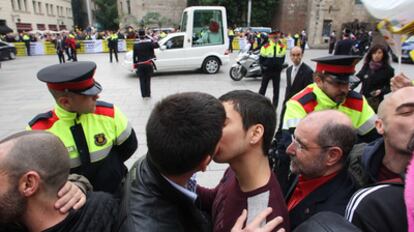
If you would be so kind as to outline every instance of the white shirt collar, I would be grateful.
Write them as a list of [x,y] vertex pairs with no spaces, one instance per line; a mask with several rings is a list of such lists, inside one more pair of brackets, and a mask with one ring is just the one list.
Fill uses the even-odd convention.
[[162,175],[172,186],[182,193],[188,197],[194,202],[195,202],[197,198],[197,194],[196,193],[189,190],[180,185],[179,185],[172,181],[168,179],[168,178],[163,175]]

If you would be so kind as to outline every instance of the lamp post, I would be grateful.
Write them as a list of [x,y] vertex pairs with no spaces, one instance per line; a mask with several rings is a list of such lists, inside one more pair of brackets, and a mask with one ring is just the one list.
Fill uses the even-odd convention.
[[252,0],[248,0],[248,5],[247,20],[247,27],[250,27],[251,25],[251,10]]

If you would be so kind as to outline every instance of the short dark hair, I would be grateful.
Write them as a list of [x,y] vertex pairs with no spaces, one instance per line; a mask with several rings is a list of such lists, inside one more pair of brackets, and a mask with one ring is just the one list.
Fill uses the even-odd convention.
[[365,58],[364,63],[367,64],[371,61],[372,61],[372,54],[376,52],[378,50],[382,50],[383,54],[383,59],[380,61],[385,65],[386,65],[390,63],[390,59],[389,54],[386,47],[380,44],[374,44],[369,50]]
[[237,111],[241,116],[244,130],[247,131],[252,125],[259,124],[263,125],[264,129],[262,148],[265,155],[268,155],[268,151],[272,140],[274,135],[276,124],[276,113],[274,108],[269,99],[257,93],[253,92],[249,90],[235,90],[222,95],[219,99],[220,101],[225,102],[232,102],[234,106],[235,111]]
[[195,169],[207,155],[213,155],[216,147],[222,135],[222,130],[225,120],[225,112],[221,102],[214,97],[208,94],[196,92],[188,92],[184,93],[180,93],[169,96],[157,103],[151,114],[146,126],[146,131],[148,151],[148,157],[161,173],[169,175],[180,175]]
[[344,164],[347,159],[348,154],[349,154],[357,140],[357,133],[355,129],[351,126],[345,124],[330,122],[323,125],[317,137],[317,144],[321,147],[337,146],[342,150],[343,154],[341,160]]
[[49,132],[43,131],[24,131],[12,135],[0,141],[0,145],[9,142],[13,143],[8,153],[4,158],[0,165],[1,169],[6,170],[12,179],[16,183],[21,176],[30,171],[34,171],[39,174],[45,186],[47,193],[55,196],[60,188],[66,183],[70,169],[70,165],[69,156],[66,148],[59,138]]

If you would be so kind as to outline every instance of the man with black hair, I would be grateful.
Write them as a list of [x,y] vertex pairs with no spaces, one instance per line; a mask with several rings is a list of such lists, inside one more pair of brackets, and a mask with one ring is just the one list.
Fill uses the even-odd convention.
[[139,77],[140,83],[141,94],[142,98],[147,98],[151,97],[150,81],[154,70],[154,64],[152,60],[155,56],[154,49],[159,47],[158,43],[151,40],[150,38],[146,37],[145,30],[140,28],[138,32],[139,40],[134,44],[133,53],[133,63],[137,70],[136,71],[137,76]]
[[351,32],[349,29],[345,29],[344,31],[343,38],[342,40],[336,42],[334,53],[334,55],[351,55],[351,52],[354,45],[354,41],[350,38]]
[[277,229],[283,228],[289,232],[289,223],[287,210],[279,184],[275,175],[270,168],[267,155],[276,125],[276,114],[269,99],[261,95],[248,90],[236,90],[223,95],[219,99],[224,106],[226,113],[226,119],[221,140],[220,140],[217,153],[213,158],[215,162],[230,164],[219,184],[213,189],[209,189],[198,186],[197,189],[203,209],[211,213],[215,232],[229,232],[234,222],[244,209],[248,210],[247,220],[250,221],[262,211],[268,207],[273,207],[273,212],[266,218],[270,220],[278,216],[283,217],[283,223],[278,225]]
[[199,202],[190,181],[193,174],[199,171],[205,171],[217,149],[217,145],[221,137],[225,119],[225,112],[221,103],[211,95],[195,92],[186,92],[169,96],[159,102],[153,110],[147,123],[146,130],[148,153],[134,164],[130,171],[125,184],[122,206],[122,217],[120,231],[155,231],[159,232],[184,231],[211,231],[210,222],[199,208]]

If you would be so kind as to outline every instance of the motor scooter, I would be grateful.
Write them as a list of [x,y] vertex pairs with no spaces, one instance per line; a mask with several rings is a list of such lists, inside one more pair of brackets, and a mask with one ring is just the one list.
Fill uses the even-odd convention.
[[236,64],[232,65],[229,72],[230,76],[231,79],[235,81],[239,81],[245,77],[250,77],[254,78],[262,76],[261,75],[261,71],[259,61],[259,52],[261,51],[256,50],[258,51],[249,51],[240,53],[236,59]]

